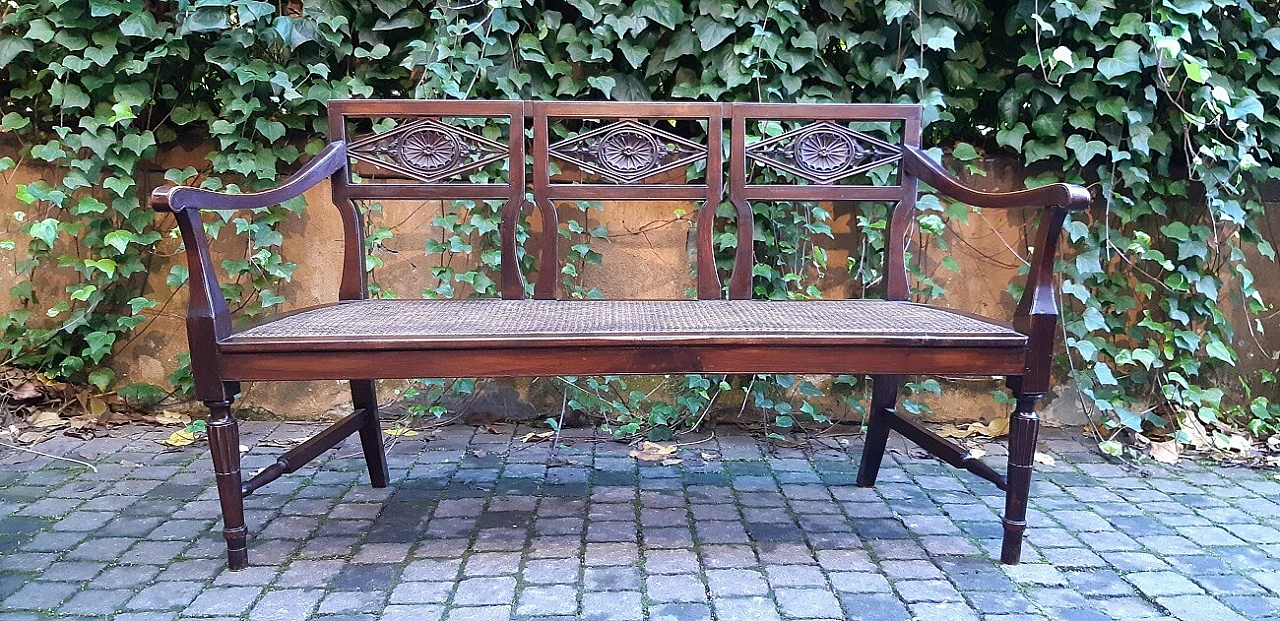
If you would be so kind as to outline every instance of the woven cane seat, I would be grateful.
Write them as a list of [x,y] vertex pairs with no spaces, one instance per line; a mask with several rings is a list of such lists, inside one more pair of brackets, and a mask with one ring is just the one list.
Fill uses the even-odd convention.
[[771,342],[854,343],[861,341],[901,345],[1022,346],[1027,338],[1007,325],[935,306],[882,300],[774,301],[701,300],[693,301],[533,300],[365,300],[344,302],[283,315],[235,334],[222,345],[247,347],[290,342],[330,342],[393,341],[473,347],[478,342],[511,345],[623,342],[633,344],[651,342]]

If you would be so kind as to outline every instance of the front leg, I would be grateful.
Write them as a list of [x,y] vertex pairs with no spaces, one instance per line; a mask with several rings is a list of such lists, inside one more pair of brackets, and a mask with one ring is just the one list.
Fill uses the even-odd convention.
[[1027,513],[1034,458],[1040,421],[1035,409],[1036,404],[1043,394],[1022,392],[1015,387],[1016,407],[1010,422],[1010,432],[1005,513],[1002,522],[1004,532],[1002,541],[1001,562],[1010,565],[1019,564]]
[[231,415],[231,400],[205,401],[210,411],[210,421],[208,426],[209,442],[224,523],[223,535],[226,540],[229,569],[234,571],[247,568],[247,529],[245,524],[239,444],[238,423]]

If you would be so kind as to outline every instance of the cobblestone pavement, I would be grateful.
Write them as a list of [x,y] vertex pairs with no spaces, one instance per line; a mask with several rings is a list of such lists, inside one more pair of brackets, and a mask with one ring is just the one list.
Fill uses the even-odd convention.
[[[356,443],[349,443],[249,497],[250,569],[227,572],[207,447],[168,452],[153,441],[171,431],[124,427],[121,436],[84,442],[58,437],[39,448],[96,462],[100,471],[0,450],[0,619],[407,619],[415,621],[513,619],[761,620],[780,619],[943,620],[1280,619],[1280,505],[1273,501],[1280,488],[1272,473],[1194,465],[1129,471],[1095,456],[1074,434],[1050,430],[1044,447],[1057,463],[1038,469],[1024,565],[1003,568],[997,561],[1001,496],[989,482],[909,454],[899,437],[875,491],[852,486],[860,443],[810,452],[764,452],[750,436],[721,427],[719,437],[683,450],[681,465],[640,465],[617,444],[574,437],[557,457],[509,427],[500,435],[469,427],[446,427],[428,441],[407,438],[391,448],[392,488],[370,489]],[[250,473],[284,450],[268,446],[314,433],[315,426],[249,422],[242,427]]]

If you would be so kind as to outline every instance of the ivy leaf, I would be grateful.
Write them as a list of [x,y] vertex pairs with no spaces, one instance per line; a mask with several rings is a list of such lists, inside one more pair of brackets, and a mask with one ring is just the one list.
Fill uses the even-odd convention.
[[125,230],[116,230],[108,233],[104,237],[104,243],[116,249],[119,253],[123,254],[129,243],[135,240],[135,236],[132,232]]
[[1207,354],[1211,357],[1234,366],[1235,364],[1235,358],[1234,354],[1226,344],[1219,340],[1215,339],[1208,343],[1206,349]]
[[697,34],[701,49],[706,52],[713,49],[736,31],[732,25],[721,22],[705,16],[700,16],[693,21],[693,29]]
[[913,10],[913,3],[909,0],[888,0],[885,4],[883,15],[887,23],[891,24],[911,14]]
[[0,121],[0,129],[7,131],[13,131],[22,129],[30,125],[30,119],[21,115],[16,112],[7,112]]
[[154,39],[159,37],[161,30],[158,26],[153,15],[148,11],[142,10],[133,13],[124,19],[120,25],[120,30],[123,35],[127,37],[138,37],[148,39]]
[[223,30],[229,27],[229,13],[225,7],[201,7],[183,14],[179,34],[184,35],[194,33],[209,32]]
[[110,350],[116,339],[116,334],[100,331],[96,331],[90,333],[85,336],[85,340],[89,347],[86,351],[87,355],[96,363],[100,362],[103,357],[110,352]]
[[285,125],[277,121],[270,121],[260,118],[255,121],[255,128],[269,143],[273,143],[285,135],[286,131]]
[[166,284],[171,288],[177,288],[186,284],[189,280],[189,276],[188,267],[181,265],[172,266],[169,274],[166,279]]
[[594,3],[587,0],[567,0],[569,4],[578,10],[586,20],[592,23],[598,22],[600,18],[600,14]]
[[89,373],[88,378],[89,383],[97,388],[101,392],[105,392],[110,384],[114,381],[116,376],[114,371],[108,367],[101,367]]
[[1189,239],[1190,235],[1190,228],[1184,223],[1175,221],[1160,227],[1161,232],[1170,239],[1181,241],[1185,241]]
[[32,52],[34,48],[32,43],[24,38],[12,36],[0,37],[0,68],[6,67],[11,62],[22,52]]
[[670,29],[675,29],[677,24],[685,21],[686,17],[683,8],[682,3],[676,0],[638,0],[633,6],[634,14],[639,17],[645,17]]
[[952,156],[958,160],[965,162],[977,159],[981,156],[972,145],[966,142],[957,142],[953,148]]
[[606,98],[610,97],[613,89],[616,84],[616,80],[612,77],[608,76],[589,76],[586,81],[593,87],[601,91]]
[[124,197],[135,184],[132,179],[120,177],[109,177],[103,181],[103,185],[114,192],[120,197]]
[[31,20],[26,34],[26,38],[35,40],[46,43],[52,40],[55,34],[53,29],[48,21],[44,19]]
[[1107,145],[1101,141],[1096,140],[1086,141],[1084,137],[1079,134],[1074,134],[1066,140],[1066,147],[1072,149],[1080,166],[1085,166],[1096,156],[1104,155],[1107,151]]
[[1108,327],[1104,317],[1098,308],[1090,306],[1083,313],[1082,318],[1086,329],[1091,332],[1100,331],[1104,332],[1108,331]]
[[128,302],[132,313],[136,315],[143,310],[154,308],[158,303],[154,300],[139,296],[132,299]]
[[264,309],[269,307],[278,305],[286,301],[285,297],[276,294],[270,290],[263,290],[260,294],[261,305]]
[[1135,73],[1141,70],[1140,54],[1141,46],[1134,41],[1126,40],[1118,44],[1112,56],[1098,61],[1097,67],[1098,71],[1104,78],[1111,79],[1130,73]]
[[142,157],[143,152],[156,144],[154,134],[149,130],[139,134],[130,134],[125,136],[122,142],[122,146],[137,155]]
[[31,237],[41,240],[47,247],[52,248],[57,237],[58,231],[58,220],[53,218],[50,218],[32,223],[28,232]]
[[111,259],[98,259],[100,260],[84,259],[84,265],[90,268],[98,270],[106,274],[108,278],[114,277],[117,267],[117,262]]
[[1010,148],[1017,151],[1021,150],[1024,139],[1030,130],[1024,123],[1020,122],[1010,128],[998,131],[996,136],[997,144]]
[[1099,384],[1113,386],[1118,385],[1118,382],[1109,366],[1101,360],[1094,364],[1093,368],[1094,374]]
[[957,31],[947,25],[942,24],[942,20],[931,18],[925,22],[920,32],[923,45],[926,49],[939,50],[954,50]]
[[1267,30],[1263,35],[1263,36],[1272,46],[1278,50],[1280,50],[1280,27],[1274,27]]

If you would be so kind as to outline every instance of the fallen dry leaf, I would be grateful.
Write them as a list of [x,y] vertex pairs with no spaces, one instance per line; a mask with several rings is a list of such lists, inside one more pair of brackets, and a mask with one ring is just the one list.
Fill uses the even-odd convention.
[[184,447],[192,444],[201,439],[208,429],[204,420],[196,420],[184,428],[174,432],[167,438],[163,440],[157,440],[158,443],[172,447]]
[[701,452],[700,455],[703,460],[709,461],[714,460],[719,458],[719,455],[715,453],[705,452]]
[[418,431],[405,428],[392,428],[385,431],[387,435],[399,437],[412,437],[418,435]]
[[263,440],[258,443],[258,446],[281,448],[292,448],[302,444],[306,441],[306,438],[273,438],[271,439]]
[[1010,422],[1008,418],[993,420],[989,423],[974,422],[961,427],[952,424],[944,425],[936,434],[942,437],[959,438],[966,438],[976,435],[991,437],[1000,437],[1008,434]]
[[16,441],[19,445],[28,446],[32,446],[51,438],[53,436],[39,432],[29,431],[31,432],[25,432],[17,436]]
[[100,417],[109,412],[109,407],[107,403],[104,399],[95,396],[88,400],[88,406],[89,414],[95,418]]
[[13,400],[20,401],[31,400],[41,398],[43,394],[36,385],[30,382],[24,382],[13,389],[10,395]]
[[473,455],[477,458],[482,459],[488,456],[488,452],[484,450],[474,450]]
[[27,424],[33,427],[40,428],[50,428],[63,426],[66,422],[58,413],[50,410],[41,410],[31,415],[27,420]]
[[522,437],[521,441],[525,443],[533,443],[551,440],[555,435],[555,431],[548,431],[546,432],[531,432]]
[[667,459],[661,462],[661,465],[666,466],[674,466],[683,463],[683,459],[674,458],[670,458],[672,459]]
[[676,445],[663,445],[647,441],[642,443],[641,449],[634,449],[629,452],[630,456],[637,459],[648,462],[665,462],[672,459],[677,449]]
[[1052,467],[1056,465],[1056,459],[1051,455],[1042,452],[1036,451],[1033,458],[1034,462],[1045,466]]
[[168,410],[164,410],[155,416],[155,423],[162,425],[185,425],[190,424],[192,419],[187,415]]
[[1176,464],[1180,458],[1180,443],[1175,439],[1171,439],[1166,441],[1152,443],[1150,449],[1150,454],[1153,459],[1158,462],[1168,464]]

